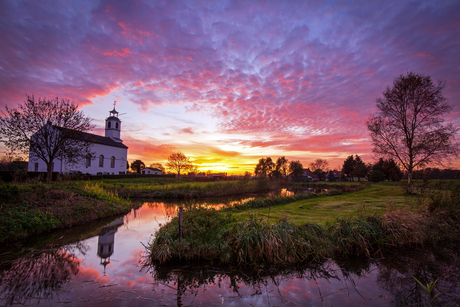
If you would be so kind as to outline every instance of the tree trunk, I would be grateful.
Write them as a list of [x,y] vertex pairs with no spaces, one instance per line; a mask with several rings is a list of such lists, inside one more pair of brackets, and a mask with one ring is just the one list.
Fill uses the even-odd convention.
[[411,169],[409,170],[408,171],[408,192],[412,194],[413,192],[413,176],[412,169]]
[[49,184],[52,180],[52,173],[53,169],[52,168],[53,164],[52,160],[51,162],[47,163],[47,181]]

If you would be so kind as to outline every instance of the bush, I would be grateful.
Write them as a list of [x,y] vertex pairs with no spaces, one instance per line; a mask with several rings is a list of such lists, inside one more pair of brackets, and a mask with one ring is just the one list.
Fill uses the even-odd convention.
[[377,170],[374,170],[370,172],[369,177],[369,181],[374,182],[380,182],[384,180],[384,175],[381,171]]
[[7,203],[13,201],[17,199],[19,195],[19,191],[18,187],[14,185],[12,186],[11,186],[7,184],[1,184],[0,182],[0,203]]

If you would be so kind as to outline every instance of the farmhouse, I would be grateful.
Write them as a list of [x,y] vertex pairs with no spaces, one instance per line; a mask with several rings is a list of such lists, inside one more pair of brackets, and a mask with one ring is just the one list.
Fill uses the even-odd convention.
[[[125,174],[127,167],[127,152],[128,148],[120,138],[121,128],[121,122],[118,117],[118,113],[114,107],[109,116],[105,121],[105,136],[101,136],[88,133],[78,133],[78,137],[84,140],[92,142],[91,150],[92,154],[88,154],[84,162],[76,165],[68,163],[63,159],[56,159],[53,163],[53,172],[68,173],[80,172],[84,174],[98,175],[107,174]],[[31,151],[29,154],[28,172],[47,172],[46,163],[40,159]]]
[[162,173],[163,172],[159,169],[155,168],[146,168],[142,169],[141,173],[144,174],[148,174],[161,175]]
[[294,173],[292,173],[287,176],[288,182],[307,182],[315,180],[316,176],[313,172],[312,173],[308,167],[307,169],[303,169],[302,175],[295,176]]

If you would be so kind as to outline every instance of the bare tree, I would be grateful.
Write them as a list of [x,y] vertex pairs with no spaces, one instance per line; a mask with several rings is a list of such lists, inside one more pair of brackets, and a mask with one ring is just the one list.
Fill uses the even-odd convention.
[[401,75],[394,80],[392,88],[387,87],[382,97],[376,100],[378,112],[367,120],[367,126],[371,133],[373,145],[373,150],[377,155],[395,159],[408,171],[408,177],[409,191],[412,192],[413,183],[412,176],[414,168],[421,167],[430,163],[443,161],[457,155],[459,145],[455,141],[455,137],[459,129],[451,124],[444,124],[445,117],[452,110],[453,106],[447,103],[445,97],[441,94],[445,86],[445,81],[440,81],[435,86],[430,77],[410,72],[405,75]]
[[315,172],[317,170],[324,171],[324,172],[328,171],[329,166],[329,162],[325,159],[316,159],[315,162],[310,163],[309,166],[310,170],[313,172]]
[[171,153],[168,158],[168,162],[166,164],[167,167],[172,170],[178,173],[178,177],[180,177],[180,174],[181,170],[184,171],[190,170],[193,166],[193,165],[189,158],[186,156],[181,152],[177,152],[175,153]]
[[48,101],[46,98],[35,100],[33,96],[28,95],[26,101],[15,109],[10,109],[6,106],[6,112],[2,112],[0,119],[0,141],[4,143],[11,151],[18,151],[26,155],[30,154],[31,159],[41,159],[47,164],[47,181],[51,182],[53,161],[58,158],[64,160],[71,164],[77,164],[82,162],[90,152],[92,142],[83,132],[89,131],[93,128],[90,118],[85,116],[82,111],[78,111],[78,105],[66,99],[55,98]]

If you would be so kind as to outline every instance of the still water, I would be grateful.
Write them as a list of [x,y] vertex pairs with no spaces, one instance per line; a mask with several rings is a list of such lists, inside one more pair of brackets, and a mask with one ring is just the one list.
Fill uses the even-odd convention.
[[[443,292],[434,302],[443,306],[457,306],[460,301],[460,262],[459,253],[439,248],[433,251],[421,250],[390,255],[383,259],[326,260],[320,264],[279,269],[267,268],[254,272],[234,267],[223,267],[208,263],[196,265],[179,264],[153,267],[146,265],[144,247],[161,224],[168,222],[178,211],[179,203],[144,202],[139,208],[122,217],[46,235],[0,249],[0,306],[22,305],[45,306],[408,306],[421,303],[428,306],[431,298],[415,283],[413,275],[426,284],[438,279],[436,294]],[[207,201],[203,205],[221,207],[237,199],[224,202]]]

